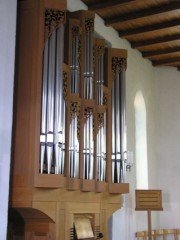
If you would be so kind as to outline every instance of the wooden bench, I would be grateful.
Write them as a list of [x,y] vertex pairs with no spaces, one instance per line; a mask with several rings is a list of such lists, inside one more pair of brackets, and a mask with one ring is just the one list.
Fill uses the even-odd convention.
[[[170,236],[172,237],[171,240],[180,240],[180,229],[156,229],[151,231],[152,240],[157,240],[159,239],[164,240],[168,240]],[[147,230],[143,230],[145,231],[140,231],[135,234],[137,240],[148,240],[149,238],[149,234]]]

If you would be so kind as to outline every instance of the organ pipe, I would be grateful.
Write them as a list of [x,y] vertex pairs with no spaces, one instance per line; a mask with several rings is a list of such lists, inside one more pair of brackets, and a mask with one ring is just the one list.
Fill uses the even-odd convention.
[[43,74],[42,101],[41,124],[41,136],[40,134],[41,149],[40,153],[41,153],[40,173],[48,173],[63,174],[64,168],[64,161],[65,153],[64,155],[65,135],[65,114],[66,110],[65,101],[63,94],[63,55],[64,29],[64,25],[62,24],[55,30],[54,30],[50,36],[46,41],[44,49]]
[[[105,62],[105,41],[95,41],[94,34],[94,20],[90,18],[82,18],[83,23],[79,23],[76,18],[76,23],[73,27],[73,21],[71,21],[70,41],[69,54],[69,58],[70,76],[69,74],[70,83],[67,87],[69,88],[68,97],[68,107],[66,110],[66,98],[64,90],[63,70],[64,52],[64,24],[59,24],[49,35],[45,42],[43,62],[42,106],[41,117],[40,150],[40,173],[55,174],[66,174],[70,178],[82,178],[86,180],[91,180],[95,179],[101,182],[110,181],[106,174],[109,170],[107,166],[111,166],[111,183],[124,183],[126,154],[127,153],[125,103],[125,80],[126,58],[120,57],[110,57],[109,64],[111,66],[112,78],[105,82],[104,73],[107,69]],[[68,154],[67,163],[65,160],[65,154],[66,150]],[[109,87],[105,96],[105,92],[107,81]],[[107,146],[107,140],[110,136],[110,146]],[[109,123],[111,126],[111,131],[107,130]],[[66,172],[64,172],[66,168],[66,163],[68,167]],[[109,100],[111,105],[106,105]],[[110,155],[110,159],[106,158]],[[65,129],[68,130],[66,134]]]
[[114,78],[112,83],[111,98],[112,126],[112,152],[111,156],[112,162],[112,173],[111,171],[112,178],[112,182],[115,183],[120,183],[124,182],[125,172],[125,155],[127,151],[126,135],[126,131],[125,100],[125,62],[124,64],[125,60],[126,59],[116,58],[116,66],[114,72]]

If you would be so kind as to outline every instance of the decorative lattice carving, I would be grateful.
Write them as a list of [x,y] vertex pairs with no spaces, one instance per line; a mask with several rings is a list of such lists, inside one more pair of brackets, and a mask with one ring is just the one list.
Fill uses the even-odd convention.
[[74,36],[78,36],[79,34],[79,26],[73,26],[72,29],[72,34],[73,38]]
[[71,102],[70,105],[70,118],[72,119],[76,117],[77,117],[77,137],[79,141],[80,139],[80,103],[78,102]]
[[93,114],[93,109],[89,107],[86,107],[84,110],[84,118],[87,119]]
[[125,58],[113,57],[112,60],[112,71],[114,76],[116,76],[117,72],[119,73],[122,72],[123,68],[125,70],[127,66],[127,59]]
[[97,49],[97,52],[99,56],[103,54],[104,53],[104,49],[105,49],[104,45],[98,45],[96,51]]
[[107,104],[108,94],[104,93],[103,94],[103,105],[107,107]]
[[57,29],[60,25],[61,24],[64,22],[65,22],[65,11],[56,10],[52,9],[45,9],[45,39],[47,39],[55,29]]
[[101,127],[104,127],[104,113],[97,113],[97,124],[99,130]]
[[71,118],[73,118],[80,115],[80,104],[77,102],[71,102],[70,108],[70,112]]
[[78,26],[73,26],[71,30],[72,32],[72,41],[75,41],[75,37],[78,37],[78,49],[77,56],[78,54],[77,58],[78,62],[80,62],[80,58],[81,48],[80,33],[80,27]]
[[[94,109],[90,107],[86,107],[84,110],[84,115],[85,121],[90,117],[94,115],[93,110]],[[93,119],[93,140],[95,137],[94,124],[94,116]]]
[[86,18],[85,21],[85,31],[87,32],[95,30],[94,29],[94,18]]

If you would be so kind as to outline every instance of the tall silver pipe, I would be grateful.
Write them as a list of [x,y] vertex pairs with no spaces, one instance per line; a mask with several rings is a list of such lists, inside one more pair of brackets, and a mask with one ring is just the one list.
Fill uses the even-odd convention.
[[102,149],[103,138],[103,134],[102,130],[103,132],[103,127],[101,127],[99,131],[100,131],[100,135],[99,133],[100,137],[100,181],[104,180],[103,179],[103,159],[102,152],[103,154]]
[[80,80],[79,76],[80,72],[79,65],[78,57],[78,53],[79,37],[77,36],[75,36],[75,65],[74,63],[75,67],[75,93],[79,93],[80,89],[79,88],[80,84]]
[[61,115],[65,113],[62,112],[62,105],[64,100],[63,97],[63,68],[62,70],[63,62],[63,52],[64,32],[64,27],[62,24],[56,31],[56,51],[55,78],[55,93],[54,100],[55,98],[54,123],[54,144],[55,152],[56,154],[54,155],[55,173],[58,174],[62,172],[60,160],[61,162],[61,153],[62,153],[61,149],[57,150],[59,149],[57,148],[61,148],[62,140],[62,125],[63,123],[61,119],[62,119]]
[[61,118],[62,84],[63,80],[62,76],[62,72],[63,56],[64,28],[62,24],[58,29],[53,31],[51,35],[46,41],[44,50],[43,75],[42,101],[41,126],[41,134],[40,138],[41,146],[41,155],[40,172],[43,173],[44,163],[46,159],[46,167],[45,171],[49,174],[52,173],[59,174],[61,171],[61,165],[60,161],[61,157],[61,149],[59,148],[59,144],[61,141],[60,127],[61,123]]
[[93,91],[94,86],[94,82],[93,84],[94,79],[93,60],[93,31],[89,31],[86,36],[84,42],[85,47],[84,52],[85,52],[84,61],[84,95],[85,99],[92,99],[94,95],[94,89]]
[[42,103],[41,120],[41,134],[45,134],[46,132],[46,117],[47,101],[47,92],[48,76],[48,59],[49,39],[47,39],[45,45],[44,49],[43,62],[43,79],[42,96]]
[[51,145],[47,145],[46,152],[47,150],[47,173],[50,174],[51,172],[52,163],[53,153],[53,146]]
[[89,138],[90,138],[89,142],[90,142],[89,148],[90,152],[90,162],[89,177],[91,179],[93,179],[94,161],[94,148],[93,133],[93,115],[91,114],[89,121],[90,125],[89,123],[90,134]]
[[112,90],[111,95],[112,93],[111,97],[112,95],[111,99],[112,103],[111,105],[112,111],[112,157],[111,155],[112,163],[112,182],[114,182],[115,174],[115,166],[116,154],[115,141],[116,137],[115,133],[116,131],[115,126],[116,128],[115,117],[115,100],[114,102],[115,96],[115,80],[113,80],[112,85]]
[[54,99],[55,79],[55,61],[56,41],[56,31],[54,31],[50,37],[49,42],[49,55],[48,74],[48,81],[47,100],[47,126],[46,124],[47,140],[46,138],[47,144],[46,150],[47,156],[47,173],[50,174],[53,157],[53,147],[54,135],[53,137],[54,129]]
[[125,105],[125,70],[122,70],[120,73],[118,69],[116,76],[112,85],[112,182],[124,182],[125,170],[125,160],[124,155],[127,150],[126,135],[126,126]]
[[61,151],[62,153],[60,146],[59,148],[58,144],[55,144],[54,147],[54,160],[55,158],[54,165],[55,170],[54,173],[57,174],[61,174],[61,154],[62,156]]
[[75,165],[74,169],[75,167],[74,173],[74,177],[79,177],[79,153],[78,155],[79,151],[79,145],[77,137],[77,115],[74,120],[74,153]]
[[127,151],[127,137],[126,120],[126,91],[125,74],[125,70],[124,68],[121,72],[120,76],[121,82],[121,133],[122,139],[121,144],[122,160],[122,164],[121,168],[122,176],[121,181],[124,182],[125,180],[125,170],[126,172],[125,163],[125,154]]
[[121,98],[120,93],[121,95],[120,86],[119,72],[117,72],[115,82],[116,87],[115,92],[116,103],[115,104],[116,108],[115,119],[116,117],[115,123],[116,121],[116,139],[115,137],[116,145],[116,163],[117,169],[116,167],[117,173],[117,182],[120,182],[120,170],[121,152],[121,121],[120,117],[121,113]]
[[89,55],[90,53],[89,62],[89,76],[90,74],[89,83],[89,92],[90,90],[89,97],[91,99],[93,99],[94,95],[94,78],[93,73],[94,75],[93,62],[93,31],[90,31],[89,34]]
[[98,134],[99,137],[98,138],[99,153],[98,151],[99,158],[99,180],[102,181],[102,134],[101,136],[102,132],[102,127],[100,127]]
[[71,119],[69,129],[69,177],[72,177],[71,174],[72,158],[72,123],[73,119]]
[[99,147],[100,140],[100,136],[99,131],[98,129],[97,138],[96,137],[97,141],[96,139],[97,145],[97,179],[100,180],[100,145]]
[[79,177],[79,144],[77,135],[78,127],[77,129],[78,122],[77,124],[78,120],[77,114],[73,115],[75,116],[72,116],[70,124],[69,139],[69,169],[70,167],[69,176],[72,177]]
[[42,145],[41,143],[40,152],[40,172],[42,175],[44,168],[45,154],[45,144]]
[[87,159],[86,161],[87,157],[87,133],[86,128],[87,122],[86,124],[87,120],[86,118],[84,121],[84,141],[83,156],[84,156],[83,159],[84,159],[83,162],[83,177],[85,180],[86,176],[86,165]]
[[86,123],[86,140],[87,138],[86,147],[86,176],[88,180],[89,178],[90,162],[90,139],[89,137],[90,133],[89,122],[90,120],[88,116]]
[[90,115],[85,119],[84,126],[84,147],[83,151],[84,155],[84,172],[83,177],[86,179],[91,179],[93,178],[94,160],[94,148],[93,131],[93,116],[89,111],[88,115]]
[[107,140],[106,135],[106,125],[107,127],[106,122],[106,112],[104,112],[104,120],[103,135],[103,144],[102,148],[103,160],[103,179],[105,182],[106,172],[106,138]]
[[66,117],[66,103],[63,97],[62,105],[62,109],[61,120],[60,120],[62,124],[61,127],[62,125],[62,130],[60,132],[62,135],[62,142],[61,146],[62,150],[61,165],[62,166],[61,168],[62,174],[64,174],[64,170],[65,154],[65,133]]
[[43,78],[42,95],[42,100],[41,107],[42,105],[41,116],[41,124],[40,141],[40,172],[42,175],[44,168],[45,158],[45,154],[46,136],[46,118],[47,100],[47,95],[48,77],[48,68],[49,44],[49,39],[47,39],[45,45],[44,49],[43,62]]
[[84,126],[84,178],[87,178],[87,119],[85,119]]
[[47,104],[47,131],[49,134],[49,132],[53,133],[54,129],[54,97],[55,79],[55,59],[56,41],[56,31],[53,31],[52,35],[50,36],[49,47],[49,58],[48,75],[48,87]]

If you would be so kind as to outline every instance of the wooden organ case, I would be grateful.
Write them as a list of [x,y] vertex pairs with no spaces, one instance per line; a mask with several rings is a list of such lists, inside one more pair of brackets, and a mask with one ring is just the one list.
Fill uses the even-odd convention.
[[127,50],[106,48],[105,40],[95,37],[94,30],[94,13],[84,10],[71,13],[67,13],[66,0],[26,0],[19,2],[17,32],[17,52],[15,90],[14,130],[11,181],[8,239],[42,240],[49,239],[71,240],[78,239],[99,239],[102,231],[104,239],[108,239],[108,220],[115,211],[121,207],[121,195],[129,192],[129,185],[124,181],[127,153],[126,142],[125,105],[125,76],[127,57]]

